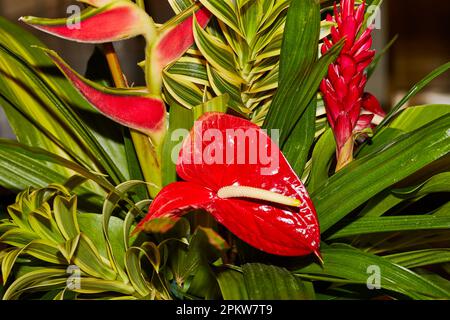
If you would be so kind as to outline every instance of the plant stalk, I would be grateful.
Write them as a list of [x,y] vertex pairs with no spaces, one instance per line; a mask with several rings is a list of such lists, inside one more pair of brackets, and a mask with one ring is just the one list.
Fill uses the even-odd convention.
[[[156,147],[152,142],[150,137],[136,130],[130,128],[131,137],[133,142],[141,169],[145,180],[153,185],[148,185],[147,188],[152,198],[154,198],[160,190],[162,185],[161,166],[161,154],[160,147]],[[112,43],[105,43],[104,48],[105,56],[114,82],[116,87],[121,88],[127,88],[128,86],[125,80],[116,51],[115,50]]]
[[341,149],[337,150],[337,163],[335,171],[336,173],[353,161],[353,152],[354,144],[353,137],[350,137]]
[[145,10],[145,1],[143,0],[136,0],[137,7],[138,5],[141,9]]

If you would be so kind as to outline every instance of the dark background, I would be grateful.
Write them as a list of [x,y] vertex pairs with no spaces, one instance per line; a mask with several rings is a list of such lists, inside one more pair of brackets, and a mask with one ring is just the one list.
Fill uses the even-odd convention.
[[[384,47],[397,33],[399,38],[381,63],[379,68],[369,83],[368,90],[375,94],[382,102],[384,108],[388,109],[406,93],[413,85],[436,67],[450,61],[450,43],[449,39],[450,25],[450,0],[385,0],[382,6],[381,19],[381,28],[374,31],[374,46],[379,50]],[[0,14],[15,22],[21,15],[31,15],[49,17],[61,17],[66,15],[67,7],[77,2],[68,0],[0,0]],[[78,72],[84,72],[86,64],[93,50],[93,46],[75,43],[53,37],[24,26],[36,35],[51,48],[57,50]],[[135,64],[143,58],[143,48],[144,44],[142,39],[135,39],[116,43],[116,48],[122,61],[128,61],[122,65],[130,83],[143,84],[142,72]],[[429,103],[443,103],[450,104],[450,78],[448,73],[433,81],[421,94],[410,101],[410,105],[415,105]],[[166,0],[147,0],[148,8],[155,21],[161,23],[168,19],[172,13]],[[3,118],[0,122],[0,136],[10,136],[9,130]]]

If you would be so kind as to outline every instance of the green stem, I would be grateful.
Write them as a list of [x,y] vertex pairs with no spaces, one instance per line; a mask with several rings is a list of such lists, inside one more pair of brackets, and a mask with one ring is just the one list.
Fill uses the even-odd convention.
[[342,147],[341,149],[337,151],[337,165],[335,171],[336,172],[340,171],[340,170],[353,161],[353,152],[354,144],[353,137],[350,137]]
[[144,10],[146,9],[145,5],[145,1],[143,0],[136,0],[136,4],[142,9]]
[[[157,186],[157,187],[151,185],[147,186],[149,192],[152,197],[155,197],[160,190],[162,185],[161,166],[161,146],[155,146],[150,137],[140,132],[133,129],[130,129],[131,136],[142,172],[145,180]],[[119,60],[112,43],[104,44],[105,56],[116,87],[121,88],[126,88],[128,86],[125,80]]]

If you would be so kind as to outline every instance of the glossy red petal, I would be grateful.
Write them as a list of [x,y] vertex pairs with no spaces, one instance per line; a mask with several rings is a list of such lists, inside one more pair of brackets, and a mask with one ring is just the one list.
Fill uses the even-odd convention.
[[116,41],[126,39],[140,35],[144,35],[148,38],[154,36],[155,31],[151,20],[146,13],[135,5],[131,3],[122,1],[124,2],[115,2],[98,9],[86,11],[81,15],[79,23],[74,20],[70,22],[68,19],[51,19],[32,17],[24,17],[20,19],[30,25],[40,30],[65,39],[86,43],[102,43]]
[[386,116],[385,112],[382,108],[377,98],[371,94],[366,92],[365,94],[364,92],[362,103],[362,107],[363,109],[373,113],[382,117]]
[[137,227],[137,229],[141,229],[146,222],[154,218],[165,217],[171,217],[177,219],[189,211],[199,209],[207,209],[214,197],[214,193],[206,188],[195,183],[187,182],[176,182],[168,185],[162,189],[149,208],[149,214],[141,221]]
[[374,117],[374,115],[372,114],[361,114],[359,118],[355,127],[354,132],[359,132],[364,130],[364,129],[372,127],[372,125],[371,123]]
[[341,55],[338,59],[339,65],[340,65],[343,78],[348,82],[351,80],[354,75],[356,71],[356,66],[355,62],[351,56],[347,55]]
[[149,214],[140,222],[135,231],[143,229],[148,221],[158,218],[171,218],[175,221],[188,212],[193,210],[204,209],[214,216],[216,220],[244,241],[258,249],[273,254],[288,256],[299,256],[309,254],[318,250],[317,227],[309,227],[309,221],[316,219],[313,212],[295,212],[265,203],[240,199],[219,199],[217,194],[206,188],[195,183],[187,182],[175,182],[162,189],[149,208]]
[[160,98],[148,95],[142,92],[135,91],[130,89],[115,89],[102,87],[82,77],[74,71],[54,52],[50,50],[45,50],[59,68],[84,97],[88,101],[98,110],[111,119],[121,124],[141,131],[150,135],[156,136],[164,130],[165,116],[166,113],[164,103]]
[[347,115],[342,115],[338,116],[335,122],[334,133],[336,139],[337,147],[338,150],[342,148],[345,144],[352,136],[353,126],[352,128],[350,117]]

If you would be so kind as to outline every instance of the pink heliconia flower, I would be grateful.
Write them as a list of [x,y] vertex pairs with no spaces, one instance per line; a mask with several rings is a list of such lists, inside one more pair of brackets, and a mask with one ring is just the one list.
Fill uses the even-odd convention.
[[[328,75],[322,82],[320,87],[325,103],[329,122],[334,132],[337,146],[337,154],[338,162],[336,170],[338,170],[353,160],[353,137],[355,133],[371,126],[372,119],[375,115],[384,116],[385,114],[378,101],[373,95],[364,92],[367,81],[365,71],[374,59],[375,51],[370,49],[372,45],[371,27],[367,28],[358,36],[363,27],[365,8],[365,2],[355,8],[355,0],[341,0],[339,10],[335,3],[334,16],[328,15],[326,20],[336,22],[337,26],[331,28],[331,38],[325,38],[321,51],[324,55],[335,43],[345,38],[345,44],[336,61],[329,66]],[[361,114],[363,109],[373,114]]]
[[194,16],[202,27],[206,27],[211,17],[211,13],[200,4],[194,3],[187,9],[160,27],[156,26],[146,12],[130,1],[100,0],[80,0],[93,7],[82,12],[77,22],[67,18],[55,19],[42,18],[29,16],[23,17],[20,20],[35,28],[64,39],[84,43],[105,43],[127,39],[141,35],[146,39],[148,50],[146,59],[147,79],[147,90],[139,91],[132,89],[117,89],[102,87],[82,77],[73,70],[53,51],[44,49],[49,56],[74,86],[91,105],[106,116],[119,123],[147,134],[156,146],[161,143],[167,128],[166,121],[166,111],[164,103],[161,97],[161,79],[163,69],[181,57],[194,44],[193,27]]
[[123,125],[140,131],[152,138],[154,143],[160,143],[166,129],[165,126],[166,110],[163,100],[158,96],[152,95],[148,93],[146,88],[138,90],[136,88],[122,89],[104,87],[83,77],[73,70],[56,52],[47,49],[41,48],[53,61],[71,83],[91,105],[103,114],[114,121]]
[[157,32],[152,20],[146,13],[133,3],[125,1],[93,1],[98,5],[104,4],[103,6],[90,10],[86,10],[82,12],[78,20],[70,20],[65,18],[59,19],[51,19],[29,16],[21,17],[20,20],[37,29],[56,36],[69,40],[85,43],[102,43],[123,40],[142,35],[150,42],[155,38]]

